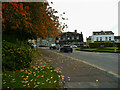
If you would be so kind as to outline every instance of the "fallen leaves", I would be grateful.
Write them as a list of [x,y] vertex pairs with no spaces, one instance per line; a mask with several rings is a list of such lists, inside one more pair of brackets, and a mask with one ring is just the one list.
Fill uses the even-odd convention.
[[30,86],[27,87],[30,88]]
[[74,71],[76,68],[73,68]]
[[53,78],[52,76],[51,79]]
[[95,81],[98,82],[98,80]]
[[36,83],[33,83],[34,86]]
[[37,84],[40,84],[40,82],[37,82]]
[[55,79],[54,83],[58,82],[56,81]]
[[45,76],[43,75],[40,77],[43,78]]
[[23,80],[27,80],[27,78],[23,78]]
[[[22,86],[20,87],[29,88],[36,88],[37,87],[46,84],[44,85],[49,84],[57,84],[58,80],[59,79],[53,78],[55,77],[51,75],[54,75],[51,73],[55,73],[57,76],[57,78],[61,76],[56,73],[60,71],[59,70],[58,67],[56,70],[51,66],[50,65],[46,66],[43,65],[41,68],[41,66],[37,67],[39,66],[30,66],[34,69],[32,71],[31,67],[30,69],[22,70],[22,69],[17,72],[23,73],[17,76],[19,77],[16,78],[21,78],[19,80],[15,78],[11,79],[11,81],[14,85],[15,82],[15,84],[19,84],[22,83]],[[5,80],[4,82],[3,80],[3,85],[6,84]],[[14,75],[8,75],[10,77]],[[62,76],[62,79],[64,79],[64,76]],[[50,76],[48,75],[45,74],[50,74]],[[42,72],[41,70],[42,68]]]
[[24,81],[20,81],[18,82],[22,82]]
[[17,81],[13,81],[11,82],[15,82]]
[[37,76],[37,77],[38,78],[40,75]]
[[27,74],[28,74],[28,72],[24,72]]

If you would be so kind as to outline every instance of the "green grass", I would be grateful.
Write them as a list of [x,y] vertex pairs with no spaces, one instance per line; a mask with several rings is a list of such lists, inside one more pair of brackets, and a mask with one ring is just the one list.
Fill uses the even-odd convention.
[[[58,69],[53,67],[49,65],[49,63],[46,65],[36,64],[38,65],[34,66],[31,64],[32,65],[28,68],[26,68],[19,70],[13,71],[9,71],[7,70],[2,73],[2,88],[59,88],[62,86],[59,83],[61,74],[58,70]],[[34,48],[33,51],[33,59],[37,60],[35,58],[39,59],[42,55],[37,51]]]
[[105,47],[102,49],[116,49],[114,48],[118,49],[118,47]]
[[47,65],[49,66],[40,66],[42,67],[36,66],[32,66],[29,68],[27,68],[23,70],[14,71],[14,72],[7,71],[2,74],[2,83],[3,81],[2,86],[4,88],[58,88],[60,87],[59,83],[59,79],[57,70],[51,66]]
[[104,48],[77,48],[77,50],[81,50],[82,52],[82,50],[87,51],[104,51],[111,52],[115,52],[115,48],[117,49],[117,52],[120,52],[120,50],[118,50],[118,47],[102,47]]

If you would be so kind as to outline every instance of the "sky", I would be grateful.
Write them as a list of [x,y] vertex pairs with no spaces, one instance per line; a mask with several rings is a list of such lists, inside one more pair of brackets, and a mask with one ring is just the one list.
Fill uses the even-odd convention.
[[[86,41],[86,37],[87,37],[91,36],[93,31],[102,31],[100,30],[107,31],[113,31],[115,36],[118,36],[118,3],[120,0],[48,0],[48,2],[52,2],[54,3],[49,5],[59,13],[55,14],[56,16],[60,16],[60,14],[64,14],[62,15],[64,18],[68,18],[68,20],[64,20],[60,19],[59,21],[68,25],[68,28],[66,28],[65,27],[64,32],[70,31],[68,32],[74,32],[75,28],[79,34],[80,33],[82,32],[83,34],[84,41]],[[65,12],[65,14],[62,13]]]

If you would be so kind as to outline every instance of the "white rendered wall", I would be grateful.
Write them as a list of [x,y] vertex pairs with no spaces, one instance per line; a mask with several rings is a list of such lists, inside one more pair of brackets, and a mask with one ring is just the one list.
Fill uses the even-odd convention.
[[110,41],[114,41],[114,35],[92,35],[92,42],[97,41],[97,37],[98,37],[98,41],[100,41],[100,37],[102,37],[102,41],[106,41],[106,37],[107,37],[107,41],[109,41],[109,36],[110,38],[111,36],[111,40]]

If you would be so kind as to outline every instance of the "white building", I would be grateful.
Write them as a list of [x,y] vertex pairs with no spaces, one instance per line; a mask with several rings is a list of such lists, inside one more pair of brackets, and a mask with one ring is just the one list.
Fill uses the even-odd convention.
[[93,36],[92,34],[91,41],[94,42],[114,42],[114,33],[111,31],[101,31],[99,32],[93,32]]

